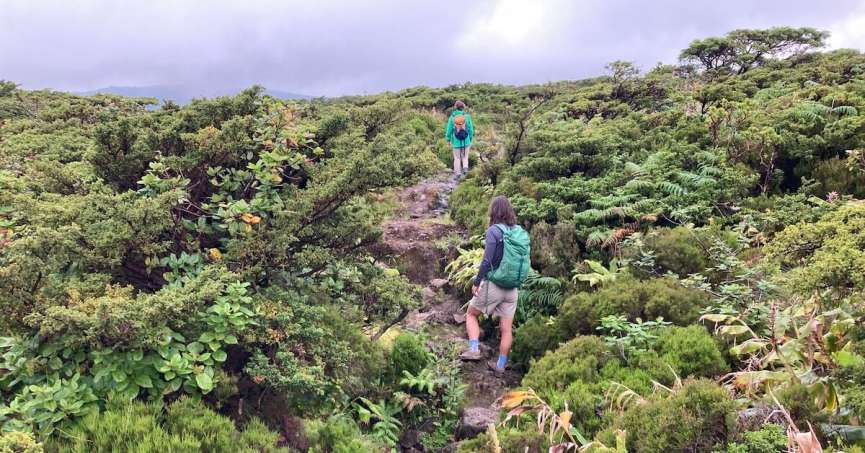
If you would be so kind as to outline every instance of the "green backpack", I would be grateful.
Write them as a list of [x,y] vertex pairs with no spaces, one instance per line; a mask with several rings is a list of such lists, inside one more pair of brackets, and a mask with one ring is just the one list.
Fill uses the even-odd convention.
[[498,267],[488,273],[487,279],[498,286],[505,289],[518,288],[526,279],[530,270],[530,241],[528,233],[521,227],[517,225],[510,228],[502,224],[494,225],[502,231],[504,244],[502,259]]

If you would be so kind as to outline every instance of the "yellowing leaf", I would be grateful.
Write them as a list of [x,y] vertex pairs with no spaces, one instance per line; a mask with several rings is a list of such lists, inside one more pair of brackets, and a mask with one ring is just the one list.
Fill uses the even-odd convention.
[[730,347],[730,352],[735,355],[740,355],[751,354],[760,350],[767,346],[768,343],[766,341],[755,339],[749,339],[742,343],[731,348]]
[[220,250],[216,248],[212,248],[210,249],[209,250],[209,255],[212,260],[217,262],[222,260],[222,254]]
[[726,325],[728,326],[723,326],[718,329],[718,332],[724,335],[735,336],[741,335],[749,332],[748,327],[741,325]]
[[503,408],[508,409],[512,409],[520,405],[525,401],[532,398],[534,396],[533,392],[529,391],[512,391],[502,396],[501,400],[501,404]]
[[260,223],[261,219],[260,217],[249,213],[245,213],[241,215],[241,220],[247,224],[250,225],[255,225]]
[[724,322],[728,320],[733,319],[731,316],[722,314],[707,314],[700,317],[699,321],[708,321],[718,323]]
[[558,424],[566,430],[570,430],[570,421],[572,417],[572,412],[568,410],[565,410],[558,415]]

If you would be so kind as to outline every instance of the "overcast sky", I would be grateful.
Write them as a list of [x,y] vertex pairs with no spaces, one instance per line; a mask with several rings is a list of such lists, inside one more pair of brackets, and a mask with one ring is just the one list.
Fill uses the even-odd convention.
[[176,84],[201,86],[203,92],[260,84],[275,89],[313,95],[363,94],[420,85],[439,86],[469,81],[517,84],[581,78],[601,74],[606,63],[618,59],[634,61],[645,70],[660,61],[674,63],[678,52],[693,39],[719,35],[737,27],[812,26],[832,32],[831,46],[865,49],[865,0],[473,0],[205,0],[0,0],[0,78],[14,81],[26,87],[81,91],[112,85],[134,86]]

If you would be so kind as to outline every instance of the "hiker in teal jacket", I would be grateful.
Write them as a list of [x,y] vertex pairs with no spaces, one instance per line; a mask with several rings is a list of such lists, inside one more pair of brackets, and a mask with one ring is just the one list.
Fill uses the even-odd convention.
[[466,112],[465,104],[459,100],[455,102],[453,110],[448,120],[445,134],[445,138],[449,141],[453,149],[453,171],[455,177],[465,176],[468,171],[468,157],[474,135],[474,129],[472,119],[470,114]]

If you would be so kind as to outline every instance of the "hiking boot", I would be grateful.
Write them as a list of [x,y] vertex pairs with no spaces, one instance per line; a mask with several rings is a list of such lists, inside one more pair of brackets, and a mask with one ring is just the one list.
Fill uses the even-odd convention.
[[500,377],[504,375],[505,369],[506,368],[498,368],[497,365],[497,360],[491,360],[487,362],[488,369],[489,368],[496,376]]
[[460,359],[466,361],[479,361],[482,357],[480,350],[474,351],[470,350],[472,349],[467,349],[460,354]]

